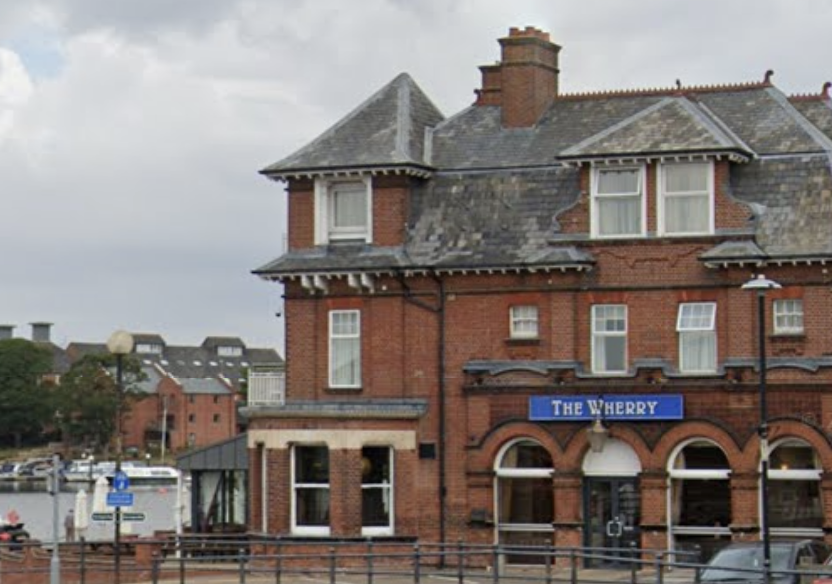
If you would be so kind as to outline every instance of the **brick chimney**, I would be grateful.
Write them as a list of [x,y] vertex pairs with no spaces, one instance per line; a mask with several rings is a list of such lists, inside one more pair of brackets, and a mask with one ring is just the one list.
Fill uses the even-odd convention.
[[533,27],[526,27],[525,29],[511,28],[508,37],[498,39],[501,46],[501,62],[480,67],[482,75],[482,88],[478,91],[477,106],[500,106],[502,110],[502,125],[507,128],[520,128],[533,126],[558,94],[558,55],[561,47],[551,42],[549,34]]
[[32,332],[31,337],[32,342],[51,343],[51,329],[52,323],[42,322],[34,322],[30,323]]
[[8,340],[13,338],[13,333],[15,326],[11,325],[3,324],[5,325],[0,325],[0,340]]

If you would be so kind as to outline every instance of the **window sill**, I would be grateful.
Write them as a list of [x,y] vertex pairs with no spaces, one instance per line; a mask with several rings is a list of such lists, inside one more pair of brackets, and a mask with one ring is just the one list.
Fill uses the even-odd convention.
[[323,389],[328,393],[336,393],[340,394],[347,393],[360,393],[363,391],[363,387],[359,386],[360,387],[327,387]]
[[526,338],[520,337],[513,337],[505,340],[505,344],[508,346],[539,346],[541,342],[539,337],[530,337]]
[[781,342],[805,342],[805,333],[801,332],[790,333],[788,332],[778,332],[780,333],[775,333],[769,336],[770,341],[774,343]]

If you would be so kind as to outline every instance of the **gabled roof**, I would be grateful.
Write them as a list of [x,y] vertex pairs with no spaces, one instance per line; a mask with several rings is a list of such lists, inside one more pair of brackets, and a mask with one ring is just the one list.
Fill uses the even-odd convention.
[[[715,247],[700,257],[708,264],[780,261],[796,257],[832,261],[832,225],[828,211],[832,202],[832,108],[827,94],[790,100],[765,77],[764,81],[714,87],[694,87],[557,96],[533,127],[506,128],[499,105],[475,105],[446,120],[436,115],[410,116],[411,143],[410,160],[431,165],[432,173],[414,184],[409,196],[407,226],[403,245],[395,247],[364,245],[326,245],[294,250],[254,271],[266,279],[301,279],[309,289],[326,289],[326,282],[314,278],[370,276],[391,270],[404,272],[486,270],[591,270],[595,259],[581,248],[589,233],[562,233],[559,217],[586,199],[577,166],[585,162],[660,159],[722,158],[739,163],[731,165],[727,194],[748,205],[748,226],[716,234]],[[407,158],[391,146],[394,136],[402,136],[400,119],[391,110],[411,112],[401,95],[416,95],[429,104],[407,76],[399,77],[312,144],[264,171],[282,177],[373,169]],[[415,135],[427,134],[425,151]]]
[[619,159],[623,158],[646,159],[657,157],[698,154],[727,155],[738,161],[747,160],[752,154],[748,146],[722,126],[702,107],[684,97],[667,97],[635,114],[564,150],[557,157],[561,160],[606,158]]
[[377,92],[341,121],[299,151],[263,169],[261,173],[275,179],[297,176],[308,176],[355,172],[367,172],[397,170],[411,174],[428,175],[430,164],[425,155],[425,129],[434,126],[442,120],[443,116],[408,74],[403,73]]

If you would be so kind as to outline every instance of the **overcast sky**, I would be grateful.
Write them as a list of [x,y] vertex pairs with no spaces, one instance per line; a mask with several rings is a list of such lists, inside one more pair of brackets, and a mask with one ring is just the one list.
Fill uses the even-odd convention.
[[478,66],[499,59],[498,39],[512,26],[532,25],[547,31],[561,47],[561,91],[670,87],[679,79],[686,85],[761,81],[767,68],[775,70],[774,83],[786,93],[818,93],[831,74],[832,3],[827,0],[102,0],[3,0],[0,4],[0,188],[4,220],[0,226],[0,324],[17,324],[16,335],[28,337],[30,321],[54,322],[52,339],[61,346],[71,341],[104,341],[116,328],[162,334],[170,344],[198,344],[208,335],[239,335],[249,346],[282,347],[280,287],[259,280],[249,272],[283,253],[285,197],[283,185],[265,180],[257,171],[306,144],[402,71],[409,72],[447,117],[470,105],[480,81]]

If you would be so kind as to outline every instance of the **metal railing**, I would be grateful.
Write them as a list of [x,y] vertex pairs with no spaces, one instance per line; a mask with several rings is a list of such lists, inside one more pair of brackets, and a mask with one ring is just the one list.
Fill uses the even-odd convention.
[[[461,542],[441,545],[404,541],[351,540],[315,541],[242,534],[237,537],[190,536],[178,538],[128,540],[122,543],[120,569],[121,581],[148,584],[175,583],[186,584],[220,578],[222,582],[292,584],[311,579],[330,584],[423,584],[440,579],[443,583],[470,584],[536,584],[614,582],[637,584],[697,584],[704,567],[693,552],[630,548],[569,548],[480,545]],[[81,584],[111,583],[115,567],[113,542],[77,542],[60,545],[62,581]],[[0,583],[5,584],[36,584],[47,582],[51,549],[35,544],[0,544]],[[810,584],[817,575],[832,576],[832,569],[814,567],[793,571],[778,571],[777,575],[795,575],[795,582]],[[760,575],[761,571],[748,568],[749,576]]]
[[285,373],[281,371],[260,371],[252,369],[248,373],[247,406],[271,406],[282,405],[285,401]]

